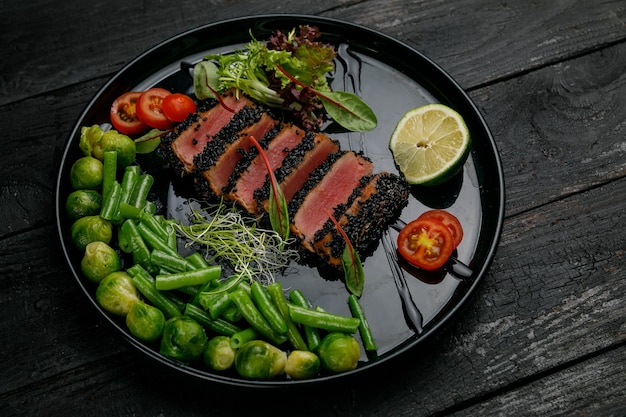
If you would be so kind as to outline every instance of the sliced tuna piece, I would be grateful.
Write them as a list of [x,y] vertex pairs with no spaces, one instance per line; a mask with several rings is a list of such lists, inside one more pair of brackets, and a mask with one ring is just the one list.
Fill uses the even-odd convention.
[[[250,161],[245,170],[241,172],[230,191],[224,195],[226,198],[236,201],[239,205],[251,214],[259,214],[261,210],[254,197],[255,190],[263,186],[267,173],[267,167],[261,155],[256,152],[256,148],[251,148],[249,153],[255,156]],[[306,131],[294,125],[289,124],[283,126],[283,128],[276,136],[272,138],[264,149],[266,155],[270,164],[272,171],[276,170],[290,151],[294,149],[303,139]],[[262,146],[265,141],[261,141]]]
[[[405,180],[394,174],[383,172],[369,177],[357,196],[340,216],[335,218],[348,237],[353,247],[362,258],[368,255],[375,248],[386,229],[397,220],[402,210],[408,203],[409,187]],[[313,245],[317,255],[327,264],[341,269],[341,258],[345,245],[345,241],[333,223],[329,220],[324,226],[316,232]]]
[[[292,200],[291,206],[299,205],[292,218],[292,232],[300,239],[303,246],[311,252],[315,252],[313,245],[316,232],[323,228],[325,223],[329,220],[329,213],[338,218],[337,210],[342,205],[346,205],[354,192],[361,187],[362,179],[372,174],[373,164],[368,158],[351,151],[340,153],[339,158],[330,158],[333,162],[330,167],[322,166],[317,169],[302,189]],[[321,171],[325,171],[321,179],[317,178],[321,173]],[[307,186],[314,183],[313,187]],[[339,215],[344,211],[340,210]],[[301,203],[297,200],[302,199]]]
[[215,101],[211,101],[212,106],[202,106],[198,111],[183,122],[176,128],[165,135],[164,143],[169,143],[173,153],[182,165],[183,173],[188,173],[192,172],[197,168],[193,159],[203,151],[207,143],[213,140],[214,135],[218,133],[221,129],[229,123],[236,113],[240,111],[244,106],[251,106],[254,104],[242,94],[237,98],[234,88],[225,92],[221,95],[222,103],[215,105]]
[[[275,172],[275,176],[285,197],[285,200],[289,203],[297,192],[302,188],[313,171],[328,159],[329,155],[340,151],[339,143],[322,133],[307,132],[302,142],[291,151],[284,160],[280,167]],[[267,175],[263,186],[255,191],[255,199],[261,204],[265,211],[268,211],[268,199],[270,191],[269,176]]]
[[198,168],[203,169],[202,175],[206,181],[210,191],[216,196],[221,196],[229,183],[229,179],[233,173],[237,164],[241,159],[243,154],[249,151],[251,145],[250,136],[256,137],[260,141],[277,123],[267,112],[263,112],[256,123],[245,127],[241,130],[230,132],[225,128],[226,134],[219,133],[215,140],[215,146],[212,144],[206,148],[213,148],[214,156],[209,167],[204,170],[205,165],[198,164]]

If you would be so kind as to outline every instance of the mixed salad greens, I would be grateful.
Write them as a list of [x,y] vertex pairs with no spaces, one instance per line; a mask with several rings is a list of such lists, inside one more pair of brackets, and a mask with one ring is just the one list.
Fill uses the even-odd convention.
[[245,49],[228,54],[215,54],[209,55],[194,67],[194,94],[200,99],[216,97],[216,93],[235,87],[239,91],[260,103],[287,111],[297,124],[308,130],[318,130],[326,117],[330,117],[338,124],[351,131],[369,131],[376,127],[377,119],[370,107],[354,94],[342,91],[332,91],[327,78],[334,70],[334,60],[336,53],[334,47],[316,40],[321,34],[318,28],[313,26],[300,26],[298,32],[294,28],[286,34],[275,30],[266,42],[252,40]]

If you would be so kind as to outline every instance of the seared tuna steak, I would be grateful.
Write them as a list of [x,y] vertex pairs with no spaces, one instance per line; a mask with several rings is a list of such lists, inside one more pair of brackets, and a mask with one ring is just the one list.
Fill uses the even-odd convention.
[[326,265],[341,268],[341,254],[346,244],[330,219],[331,215],[338,221],[362,259],[376,246],[386,228],[395,222],[408,201],[409,189],[405,180],[395,174],[385,172],[375,173],[372,161],[360,153],[341,150],[338,142],[319,132],[309,132],[290,123],[281,121],[267,108],[229,90],[221,95],[220,100],[207,100],[198,106],[198,111],[162,137],[161,150],[172,169],[182,176],[192,176],[199,196],[206,199],[223,198],[237,203],[242,209],[259,218],[267,216],[270,187],[266,163],[249,137],[254,137],[260,144],[269,160],[272,171],[287,200],[292,232],[306,252]]

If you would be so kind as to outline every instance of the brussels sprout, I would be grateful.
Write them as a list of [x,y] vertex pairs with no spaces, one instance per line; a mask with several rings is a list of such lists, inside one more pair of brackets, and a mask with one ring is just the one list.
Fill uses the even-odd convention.
[[139,296],[131,277],[125,271],[118,271],[107,275],[99,284],[96,290],[96,300],[106,311],[119,316],[126,316],[133,305],[139,301]]
[[104,219],[97,215],[89,216],[81,217],[72,224],[70,231],[72,241],[79,250],[85,251],[87,245],[92,242],[99,241],[109,244],[112,238],[113,232],[113,227],[110,221]]
[[220,336],[216,336],[209,340],[205,348],[203,355],[203,360],[206,365],[212,369],[218,371],[222,371],[230,369],[233,366],[236,353],[236,349],[232,348],[230,337],[221,335]]
[[322,366],[327,370],[338,373],[348,371],[356,368],[360,355],[360,346],[357,340],[352,336],[348,334],[334,332],[326,335],[320,344],[318,352]]
[[102,161],[90,156],[85,156],[80,158],[73,163],[70,169],[70,182],[73,189],[90,189],[97,190],[101,188],[102,184],[104,167]]
[[68,195],[65,206],[68,217],[73,221],[77,220],[79,218],[86,216],[99,214],[102,206],[102,196],[97,190],[79,189],[74,191]]
[[314,353],[309,351],[295,350],[288,355],[285,369],[285,373],[296,380],[312,378],[318,374],[320,370],[320,358]]
[[245,343],[238,349],[235,359],[235,366],[238,373],[244,378],[260,380],[267,380],[284,373],[287,360],[287,354],[278,348],[262,340],[253,340]]
[[94,125],[89,127],[82,127],[79,145],[80,148],[86,156],[90,156],[103,161],[105,151],[117,151],[117,163],[119,167],[125,167],[129,165],[134,161],[136,154],[136,144],[130,137],[115,130],[104,131],[99,125]]
[[136,144],[131,138],[114,130],[110,130],[103,133],[99,146],[94,147],[92,150],[93,156],[103,161],[104,153],[108,151],[117,151],[117,163],[118,167],[125,167],[132,164],[134,162],[136,154]]
[[138,301],[132,305],[126,317],[126,325],[133,336],[140,340],[147,342],[151,342],[157,340],[163,332],[165,324],[165,316],[158,308],[140,301]]
[[94,282],[98,283],[108,275],[121,269],[121,259],[116,251],[106,243],[99,241],[89,243],[86,247],[85,252],[81,261],[81,271],[85,277]]
[[99,146],[99,143],[104,133],[103,129],[98,125],[93,125],[89,127],[85,126],[81,128],[81,134],[79,143],[79,147],[82,151],[84,155],[89,156],[93,156],[92,150],[95,146]]
[[193,319],[184,316],[170,318],[166,321],[160,347],[160,353],[165,356],[185,362],[189,362],[199,358],[203,353],[207,338],[203,327]]

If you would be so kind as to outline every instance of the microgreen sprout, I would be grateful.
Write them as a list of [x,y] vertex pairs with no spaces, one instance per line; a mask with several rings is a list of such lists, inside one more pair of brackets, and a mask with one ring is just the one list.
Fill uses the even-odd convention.
[[251,217],[244,217],[234,205],[229,206],[222,201],[218,204],[209,206],[203,210],[192,209],[189,218],[189,224],[183,224],[177,221],[172,223],[180,234],[188,240],[187,246],[197,245],[204,249],[204,256],[209,261],[226,261],[234,272],[251,282],[255,280],[266,285],[275,281],[275,274],[283,272],[290,262],[299,260],[297,250],[289,248],[291,241],[286,241],[277,233],[272,230],[267,230],[258,226],[255,219]]

